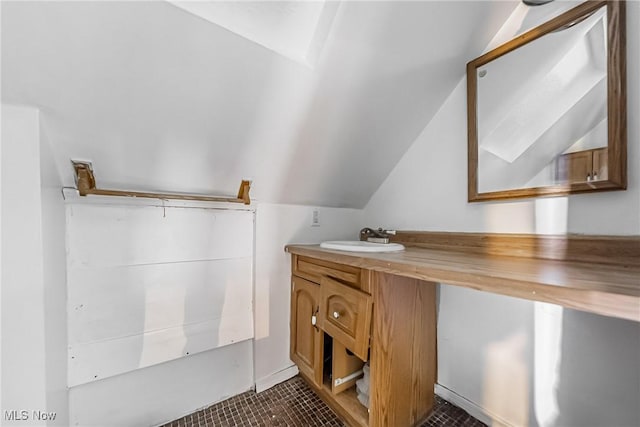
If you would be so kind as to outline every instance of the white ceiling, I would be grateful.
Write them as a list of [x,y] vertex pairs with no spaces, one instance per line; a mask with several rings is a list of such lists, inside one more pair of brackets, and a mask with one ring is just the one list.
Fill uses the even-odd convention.
[[37,106],[41,111],[42,128],[51,142],[66,185],[73,185],[70,158],[92,159],[99,187],[228,194],[236,190],[241,178],[253,178],[252,197],[262,201],[362,208],[463,76],[466,62],[480,54],[519,2],[511,1],[340,2],[313,69],[255,42],[165,2],[2,2],[2,102]]
[[310,66],[315,65],[333,22],[339,3],[322,1],[281,1],[277,2],[265,1],[198,1],[166,0],[174,5],[287,57]]

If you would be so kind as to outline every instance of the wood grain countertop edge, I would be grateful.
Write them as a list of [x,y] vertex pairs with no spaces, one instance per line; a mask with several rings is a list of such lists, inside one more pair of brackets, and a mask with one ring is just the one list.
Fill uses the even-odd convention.
[[317,245],[300,245],[292,244],[285,247],[286,251],[293,254],[330,261],[374,271],[462,287],[535,301],[545,302],[583,311],[640,322],[640,267],[633,265],[613,265],[518,257],[501,256],[408,246],[405,251],[396,253],[373,253],[351,252],[324,249]]

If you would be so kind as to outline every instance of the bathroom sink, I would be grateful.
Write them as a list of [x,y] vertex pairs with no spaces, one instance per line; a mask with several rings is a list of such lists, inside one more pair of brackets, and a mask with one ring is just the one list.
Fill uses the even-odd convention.
[[394,243],[376,243],[364,241],[327,241],[320,244],[321,248],[345,251],[354,252],[395,252],[402,251],[406,248],[402,244]]

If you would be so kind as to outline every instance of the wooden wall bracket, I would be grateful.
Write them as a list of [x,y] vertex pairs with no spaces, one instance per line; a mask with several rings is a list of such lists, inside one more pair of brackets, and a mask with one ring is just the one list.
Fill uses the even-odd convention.
[[164,193],[159,193],[143,192],[120,190],[98,189],[96,183],[91,163],[71,160],[75,171],[77,188],[79,192],[80,196],[94,195],[111,196],[136,197],[146,198],[169,199],[220,202],[242,203],[248,205],[251,203],[249,193],[252,181],[242,180],[240,186],[237,197],[230,197],[212,196],[192,194]]

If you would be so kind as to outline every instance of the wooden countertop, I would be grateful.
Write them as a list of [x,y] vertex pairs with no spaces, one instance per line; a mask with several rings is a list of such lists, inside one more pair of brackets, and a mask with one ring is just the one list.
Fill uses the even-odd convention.
[[566,307],[629,320],[640,321],[640,265],[633,263],[613,264],[559,260],[477,253],[454,250],[408,246],[406,251],[397,253],[373,253],[351,252],[324,249],[317,245],[287,245],[286,250],[293,254],[349,265],[375,271],[440,283],[461,286],[503,295],[556,304]]

